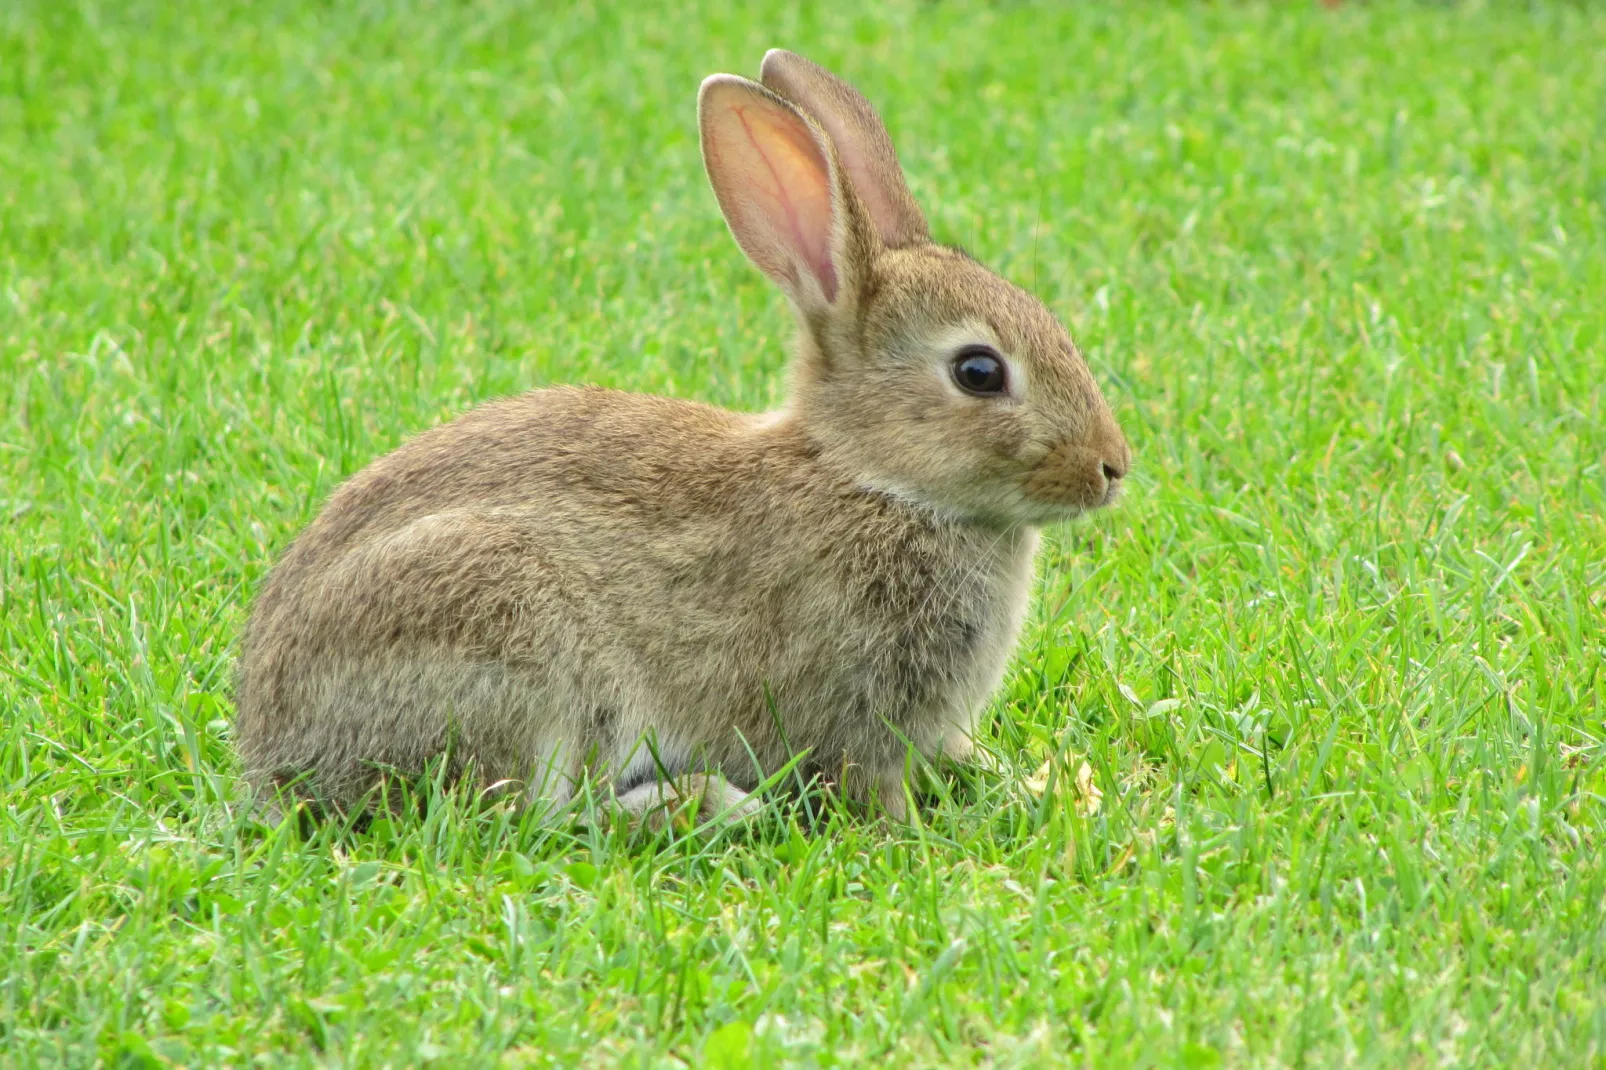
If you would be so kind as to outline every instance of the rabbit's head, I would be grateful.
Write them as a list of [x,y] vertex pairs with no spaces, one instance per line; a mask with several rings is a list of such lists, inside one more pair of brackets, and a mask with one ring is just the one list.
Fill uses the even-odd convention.
[[1129,449],[1089,369],[1062,325],[1037,299],[991,272],[963,252],[935,243],[905,181],[887,131],[865,98],[845,82],[800,56],[775,49],[763,59],[762,85],[728,74],[705,79],[698,99],[701,142],[708,175],[731,231],[750,259],[785,291],[803,324],[790,409],[825,454],[851,468],[864,484],[937,511],[1000,524],[1044,524],[1114,501],[1129,464]]

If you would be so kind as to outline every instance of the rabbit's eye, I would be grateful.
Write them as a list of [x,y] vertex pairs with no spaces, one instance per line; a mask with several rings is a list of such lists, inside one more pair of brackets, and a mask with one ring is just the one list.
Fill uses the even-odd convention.
[[991,348],[983,345],[966,346],[955,357],[952,366],[953,379],[962,390],[975,395],[996,395],[1004,392],[1006,385],[1005,366],[999,354]]

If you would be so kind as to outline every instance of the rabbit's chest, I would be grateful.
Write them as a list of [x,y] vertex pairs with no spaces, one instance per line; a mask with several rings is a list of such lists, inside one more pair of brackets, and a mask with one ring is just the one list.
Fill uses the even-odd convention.
[[923,547],[890,566],[887,573],[839,593],[840,616],[831,642],[816,649],[817,670],[880,714],[900,719],[941,711],[946,720],[957,710],[970,710],[982,703],[1001,677],[1028,605],[1036,538],[1023,532],[1006,543],[998,539],[954,546]]
[[[884,717],[924,738],[923,724],[967,725],[1002,675],[1027,607],[1037,538],[1030,530],[1007,533],[941,528],[910,522],[907,526],[884,524],[878,538],[866,538],[862,525],[801,542],[767,541],[760,526],[746,533],[697,534],[653,543],[668,563],[656,577],[619,575],[608,618],[631,626],[631,662],[646,669],[662,702],[714,714],[733,709],[750,710],[753,731],[770,722],[772,703],[784,716],[817,715],[826,723],[864,726]],[[653,579],[664,595],[643,609],[642,591],[653,589]]]

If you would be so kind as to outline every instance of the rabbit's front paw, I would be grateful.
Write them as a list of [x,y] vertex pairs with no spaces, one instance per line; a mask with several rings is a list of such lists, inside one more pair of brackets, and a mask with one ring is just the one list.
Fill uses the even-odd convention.
[[734,786],[719,774],[692,774],[670,782],[656,781],[632,789],[616,799],[618,808],[657,830],[672,822],[686,831],[701,823],[713,821],[735,824],[749,820],[760,812],[762,805],[754,796]]

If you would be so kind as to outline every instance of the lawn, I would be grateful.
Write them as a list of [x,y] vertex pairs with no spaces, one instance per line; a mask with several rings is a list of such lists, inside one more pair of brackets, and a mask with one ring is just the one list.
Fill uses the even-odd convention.
[[[483,3],[226,4],[17,0],[0,19],[0,1065],[593,1065],[1602,1066],[1606,1047],[1606,8],[1584,4],[1135,5],[1112,11],[1016,3],[924,2],[733,9]],[[444,789],[419,819],[268,829],[241,812],[230,736],[232,659],[249,604],[272,562],[340,480],[412,435],[484,400],[552,382],[587,382],[760,409],[779,400],[790,320],[781,299],[729,240],[697,159],[695,87],[716,69],[750,74],[776,44],[810,54],[854,79],[885,115],[936,232],[1040,293],[1078,337],[1134,446],[1133,484],[1118,508],[1048,533],[1032,619],[982,735],[997,769],[941,772],[916,823],[870,824],[829,800],[777,801],[752,829],[696,836],[539,821]]]

